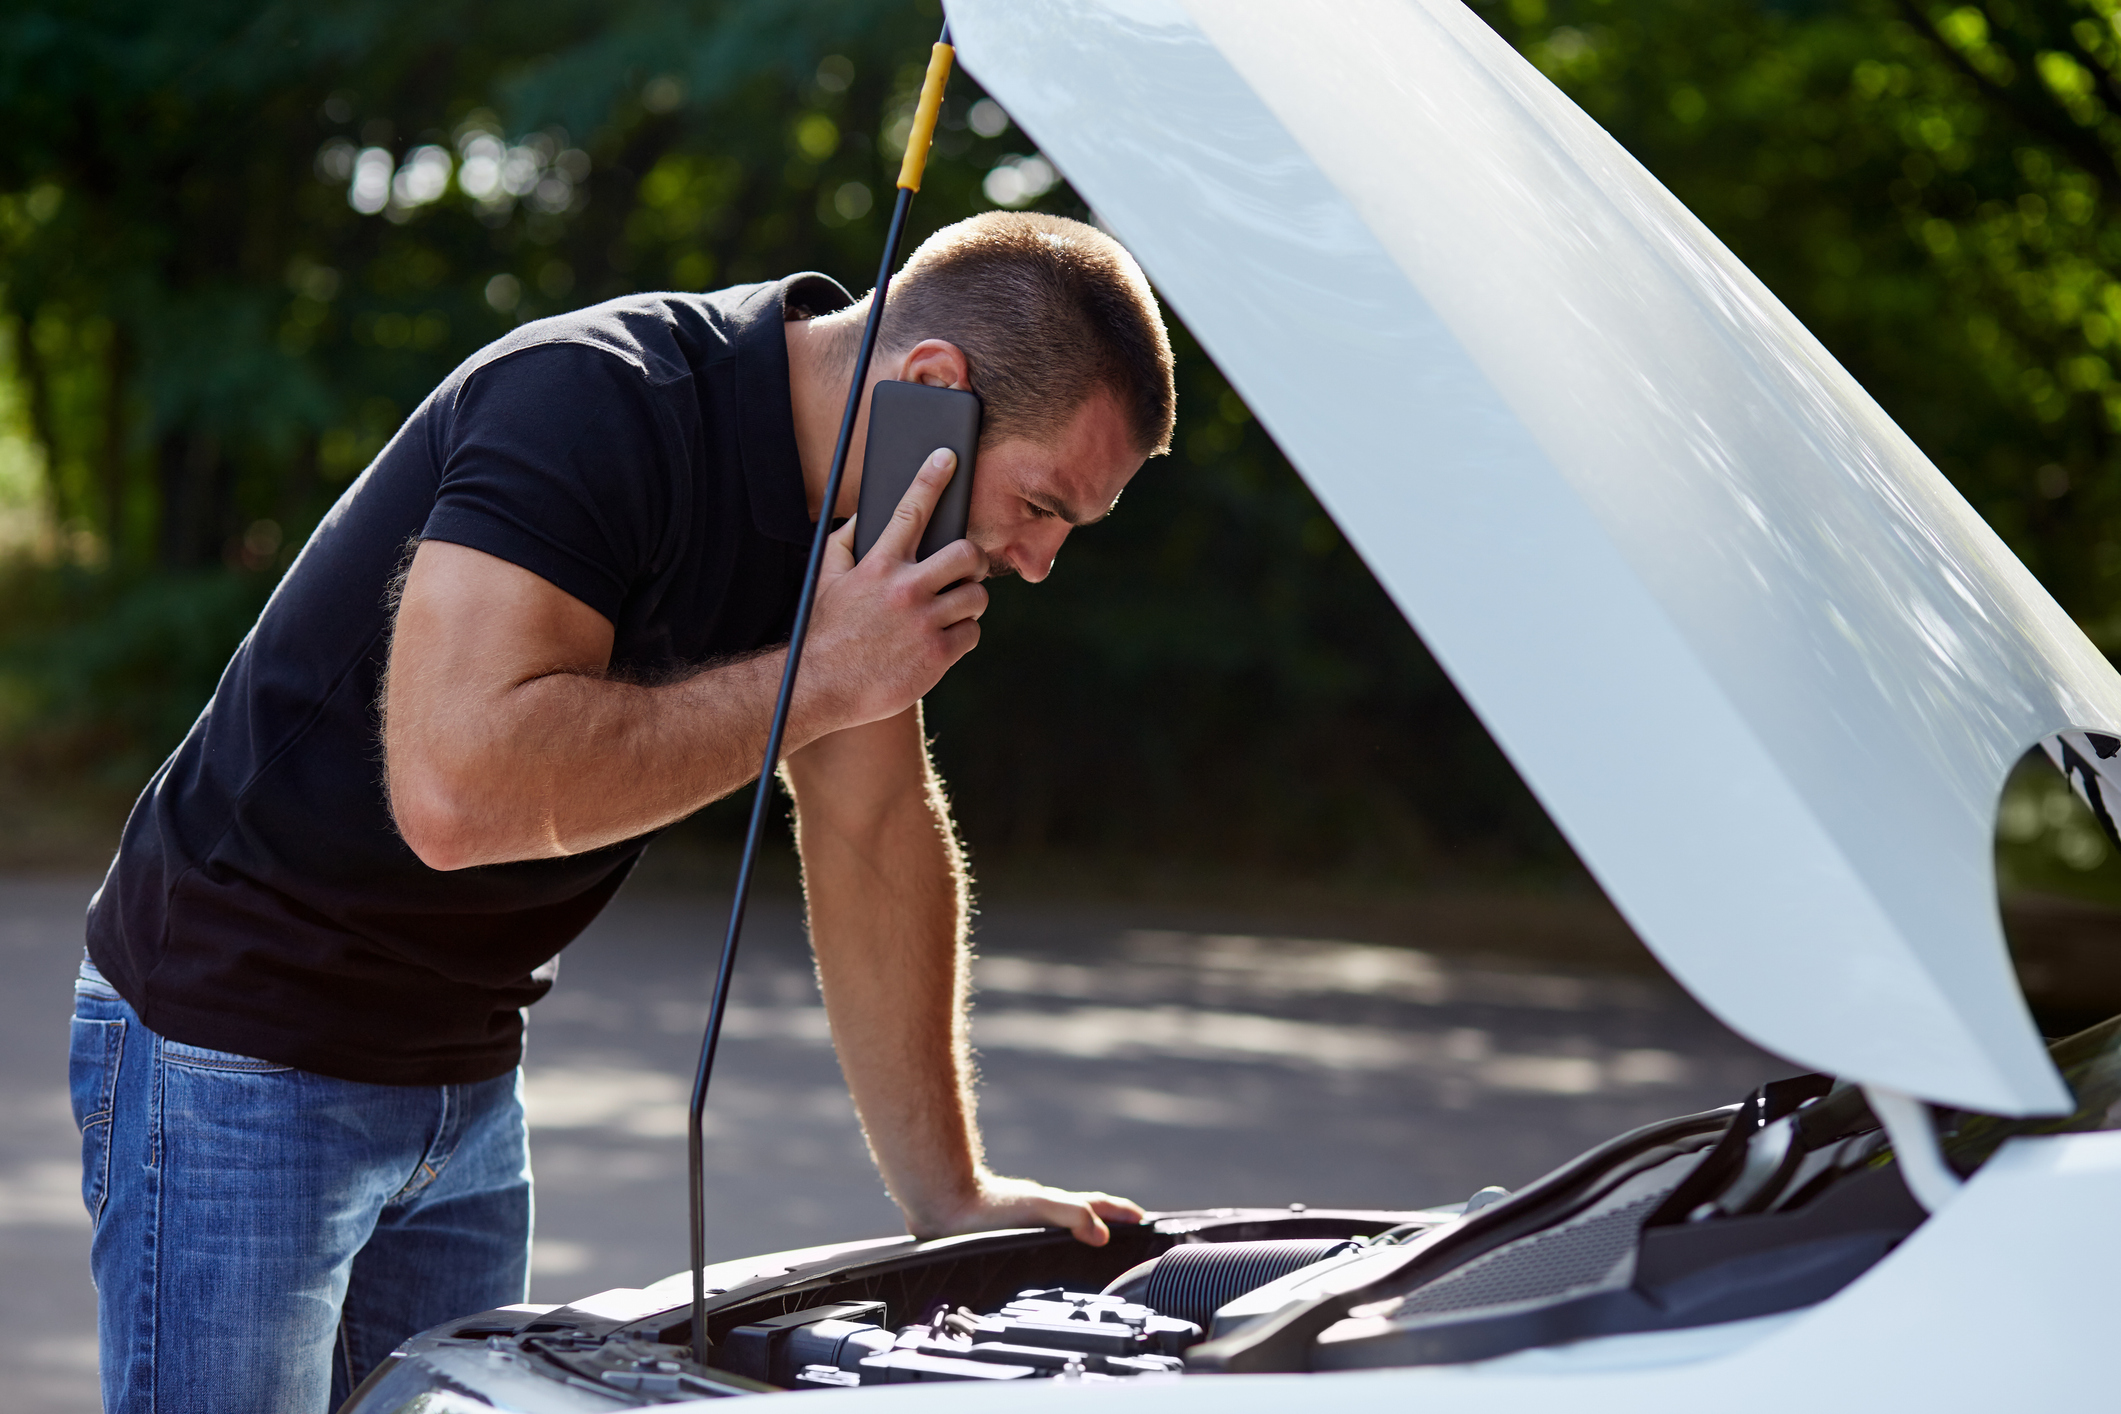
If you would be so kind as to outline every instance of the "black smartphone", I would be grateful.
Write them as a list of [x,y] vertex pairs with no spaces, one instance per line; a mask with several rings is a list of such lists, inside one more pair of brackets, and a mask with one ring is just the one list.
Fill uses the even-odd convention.
[[957,467],[934,509],[918,547],[916,559],[924,559],[949,543],[965,537],[982,413],[981,400],[972,392],[903,381],[880,381],[872,391],[853,553],[859,561],[880,536],[927,457],[943,447],[956,453]]

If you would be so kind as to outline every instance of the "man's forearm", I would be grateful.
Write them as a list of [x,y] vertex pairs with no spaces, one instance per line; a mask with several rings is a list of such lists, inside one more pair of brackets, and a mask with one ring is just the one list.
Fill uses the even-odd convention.
[[[424,863],[442,869],[585,852],[670,823],[751,779],[761,758],[785,653],[778,651],[708,670],[680,683],[649,687],[610,680],[616,633],[612,620],[533,572],[467,546],[429,539],[413,555],[397,606],[383,697],[385,767],[392,810],[401,835]],[[818,578],[806,663],[790,710],[783,755],[820,736],[901,716],[978,640],[986,557],[963,539],[916,561],[921,529],[951,471],[946,455],[925,465],[867,558],[854,562],[851,523],[830,536]]]
[[785,653],[777,650],[713,668],[679,682],[648,687],[565,670],[533,678],[510,689],[450,735],[455,749],[417,772],[391,769],[392,803],[402,828],[429,862],[446,868],[575,854],[639,835],[678,820],[757,777]]
[[879,1169],[915,1232],[940,1233],[979,1199],[981,1166],[966,1036],[968,888],[944,797],[927,763],[917,711],[824,740],[789,764],[800,802],[798,826],[813,943],[836,1048]]

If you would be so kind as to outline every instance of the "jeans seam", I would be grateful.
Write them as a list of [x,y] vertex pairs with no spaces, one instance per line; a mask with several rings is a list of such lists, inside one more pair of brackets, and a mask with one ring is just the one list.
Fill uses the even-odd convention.
[[102,1168],[95,1205],[87,1210],[92,1237],[99,1224],[103,1212],[109,1201],[111,1185],[110,1174],[114,1141],[114,1127],[110,1116],[106,1115],[82,1126],[82,1135],[85,1143],[90,1131],[99,1124],[106,1130],[102,1138]]
[[340,1318],[337,1334],[335,1353],[341,1365],[349,1390],[354,1387],[353,1370],[353,1347],[356,1342],[355,1320],[349,1308],[353,1292],[349,1283],[349,1289],[341,1299]]
[[99,1114],[91,1116],[81,1128],[85,1139],[89,1129],[100,1123],[105,1127],[98,1201],[90,1214],[91,1230],[93,1234],[109,1201],[115,1146],[115,1114],[117,1106],[117,1095],[123,1062],[126,1027],[122,1019],[115,1022],[115,1031],[106,1033],[115,1037],[115,1046],[105,1045],[105,1060],[109,1067],[109,1080],[104,1093],[105,1107]]
[[393,1207],[410,1200],[439,1179],[453,1157],[460,1137],[455,1131],[461,1106],[455,1103],[457,1087],[450,1085],[437,1086],[441,1111],[433,1138],[422,1155],[414,1173],[405,1184],[388,1202]]
[[122,1018],[112,1019],[94,1019],[99,1026],[110,1028],[102,1033],[106,1038],[102,1060],[107,1076],[100,1096],[103,1108],[85,1118],[80,1127],[85,1153],[90,1131],[100,1124],[105,1128],[101,1150],[101,1172],[96,1205],[89,1211],[90,1229],[93,1234],[110,1199],[115,1146],[115,1114],[128,1026]]
[[170,1066],[197,1071],[248,1074],[277,1074],[291,1072],[294,1067],[272,1062],[253,1060],[241,1063],[208,1060],[188,1055],[165,1056],[165,1063]]
[[146,1391],[149,1414],[157,1414],[163,1405],[160,1396],[159,1319],[165,1296],[160,1283],[160,1233],[164,1212],[164,1157],[165,1071],[158,1042],[151,1050],[152,1062],[148,1075],[150,1099],[147,1185],[150,1189],[143,1254],[147,1263],[146,1286],[149,1298],[145,1332],[135,1332],[135,1341],[144,1335],[148,1386]]
[[162,1042],[162,1053],[165,1064],[193,1070],[264,1074],[294,1071],[296,1067],[280,1062],[223,1051],[164,1038]]

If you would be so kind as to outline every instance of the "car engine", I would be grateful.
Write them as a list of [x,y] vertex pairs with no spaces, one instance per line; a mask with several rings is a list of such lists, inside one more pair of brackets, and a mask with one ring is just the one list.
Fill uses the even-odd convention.
[[1330,1238],[1187,1244],[1129,1270],[1099,1293],[1058,1287],[1025,1290],[986,1312],[939,1304],[922,1321],[891,1331],[883,1302],[846,1303],[800,1311],[731,1330],[718,1349],[718,1368],[785,1387],[866,1385],[947,1380],[1007,1380],[1045,1376],[1094,1380],[1176,1375],[1184,1369],[1184,1351],[1200,1342],[1216,1311],[1229,1301],[1289,1274],[1364,1248],[1359,1240]]
[[[1827,1299],[1880,1260],[1926,1220],[1862,1091],[1820,1075],[1769,1083],[1740,1104],[1651,1124],[1612,1139],[1514,1193],[1486,1188],[1465,1203],[1424,1211],[1222,1209],[1156,1215],[1093,1250],[1055,1229],[1014,1230],[934,1240],[882,1239],[722,1264],[708,1309],[707,1361],[691,1359],[690,1273],[553,1307],[521,1305],[455,1321],[408,1341],[353,1394],[341,1414],[454,1414],[495,1408],[540,1414],[634,1408],[714,1396],[953,1381],[1165,1381],[1202,1373],[1306,1372],[1469,1362],[1603,1335],[1692,1328],[1803,1308]],[[2072,1114],[2020,1120],[1942,1110],[1934,1115],[1943,1160],[1967,1177],[2012,1136],[2121,1128],[2121,1017],[2052,1045],[2052,1055],[2079,1102]]]

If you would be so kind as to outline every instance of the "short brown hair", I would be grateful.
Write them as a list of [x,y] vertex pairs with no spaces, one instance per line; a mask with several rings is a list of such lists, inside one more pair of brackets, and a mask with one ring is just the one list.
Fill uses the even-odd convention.
[[961,221],[932,234],[907,260],[890,287],[879,343],[901,352],[930,337],[946,341],[963,351],[984,406],[983,440],[1057,433],[1100,388],[1115,395],[1137,450],[1152,456],[1168,451],[1175,418],[1173,355],[1157,301],[1139,265],[1117,241],[1089,224],[1041,213],[994,211]]

